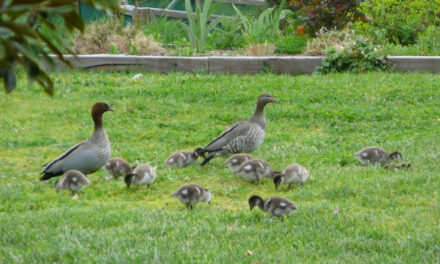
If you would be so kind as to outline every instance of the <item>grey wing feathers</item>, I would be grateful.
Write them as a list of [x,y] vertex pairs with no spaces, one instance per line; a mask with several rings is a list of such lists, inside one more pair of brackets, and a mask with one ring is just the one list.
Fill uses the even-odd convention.
[[84,142],[81,142],[76,145],[70,148],[69,150],[62,154],[58,157],[52,161],[44,165],[44,169],[43,173],[44,173],[50,169],[55,163],[62,160],[68,156],[70,154],[81,146]]
[[221,149],[233,140],[239,136],[242,136],[247,134],[250,129],[250,123],[246,120],[234,124],[232,125],[227,129],[221,133],[221,135],[214,140],[204,148],[204,150],[209,151],[215,151]]

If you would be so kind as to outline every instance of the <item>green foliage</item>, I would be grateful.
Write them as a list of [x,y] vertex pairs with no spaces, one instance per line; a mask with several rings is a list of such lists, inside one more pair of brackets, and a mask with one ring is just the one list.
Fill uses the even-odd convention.
[[[48,67],[54,67],[54,61],[48,56],[49,52],[57,55],[60,60],[68,65],[71,64],[63,58],[63,51],[71,52],[69,43],[64,37],[66,28],[68,35],[75,30],[83,31],[84,27],[84,23],[78,12],[77,3],[80,2],[89,4],[98,9],[105,10],[111,8],[116,11],[119,7],[119,1],[115,0],[67,0],[63,1],[53,0],[42,1],[24,0],[16,1],[9,0],[1,2],[0,13],[0,77],[4,82],[5,91],[10,93],[16,86],[14,68],[16,64],[21,65],[25,70],[30,81],[34,80],[44,88],[45,92],[51,95],[53,94],[53,83],[46,72]],[[58,16],[63,20],[64,27],[48,18]],[[38,29],[41,24],[47,28],[45,33]],[[55,34],[50,34],[50,38],[46,37],[50,31]],[[55,32],[64,32],[60,34],[56,34]]]
[[407,45],[415,44],[418,38],[418,34],[423,31],[430,25],[439,25],[440,21],[440,1],[424,0],[410,0],[403,2],[400,0],[371,0],[362,3],[358,10],[372,19],[369,23],[356,22],[358,33],[371,36],[382,43],[389,42],[396,44]]
[[151,35],[158,41],[164,44],[179,44],[177,43],[187,42],[186,38],[187,36],[185,31],[181,26],[179,20],[175,19],[175,20],[167,18],[168,17],[164,16],[156,19],[147,23],[143,28],[144,33],[147,35]]
[[291,35],[289,36],[282,36],[278,38],[275,42],[276,47],[276,51],[277,53],[288,54],[298,54],[303,52],[304,51],[307,44],[307,39],[308,39],[306,35],[298,36]]
[[[26,87],[23,73],[17,78],[20,89],[11,96],[0,96],[1,113],[0,118],[0,263],[210,263],[342,263],[437,263],[440,258],[439,202],[440,178],[439,126],[440,92],[440,78],[439,74],[397,73],[339,74],[307,76],[259,74],[254,75],[194,74],[172,73],[167,75],[146,73],[136,81],[131,79],[136,73],[76,71],[50,74],[58,88],[54,100],[44,97],[34,86]],[[179,149],[189,149],[206,144],[230,124],[248,117],[254,109],[256,97],[264,90],[279,99],[281,103],[268,105],[265,110],[268,123],[265,141],[252,155],[266,160],[273,168],[280,170],[292,162],[297,162],[307,168],[311,176],[303,186],[296,185],[289,191],[276,191],[272,182],[266,178],[261,184],[250,183],[233,174],[223,166],[224,157],[216,158],[204,167],[194,164],[182,169],[167,169],[162,166],[167,156]],[[109,175],[102,169],[88,176],[92,184],[79,194],[79,200],[73,200],[67,191],[56,193],[53,182],[38,182],[41,165],[56,157],[74,144],[89,137],[93,129],[89,108],[98,100],[108,102],[116,111],[104,114],[103,121],[112,145],[113,157],[123,157],[133,164],[149,163],[157,167],[157,179],[149,190],[144,186],[127,189],[123,180],[105,180]],[[390,151],[402,151],[404,159],[413,165],[411,169],[391,171],[379,168],[361,166],[352,156],[354,152],[368,145],[379,145]],[[247,200],[254,193],[263,197],[284,196],[295,202],[299,210],[283,223],[256,208],[250,212]],[[214,196],[211,204],[199,204],[190,212],[169,195],[182,185],[193,181],[211,190]]]
[[384,53],[374,45],[364,41],[359,40],[347,47],[341,52],[337,52],[334,48],[330,48],[327,52],[327,57],[323,61],[321,66],[316,68],[316,73],[327,74],[337,72],[347,72],[360,73],[370,71],[387,71],[391,69],[387,62]]
[[113,44],[113,45],[110,46],[110,49],[109,53],[112,54],[120,54],[120,50],[119,50],[118,46]]
[[417,40],[417,44],[419,47],[421,56],[422,55],[432,55],[439,56],[440,54],[440,27],[438,26],[429,26],[429,27],[425,29],[422,33],[420,33],[418,38]]
[[407,56],[415,56],[422,55],[418,46],[419,45],[409,45],[403,46],[399,44],[398,44],[387,43],[382,46],[383,48],[384,54],[392,56],[398,55]]
[[227,49],[235,49],[245,47],[246,41],[241,33],[242,27],[237,17],[232,17],[232,19],[227,19],[229,18],[222,17],[219,22],[220,26],[216,27],[213,31],[209,38],[210,46],[214,49],[226,50]]
[[[363,0],[325,0],[327,1],[319,0],[288,0],[288,7],[294,11],[295,11],[298,17],[306,27],[309,33],[313,34],[323,27],[328,29],[339,28],[343,28],[347,23],[357,21],[366,17],[356,9]],[[283,5],[282,0],[265,0],[271,5]]]
[[249,43],[262,43],[274,40],[279,32],[280,22],[288,16],[293,14],[292,10],[284,9],[285,0],[282,0],[282,4],[277,8],[267,8],[261,13],[257,19],[244,15],[234,4],[233,6],[235,10],[240,18],[243,26],[243,34]]
[[202,53],[205,51],[206,43],[207,38],[209,33],[216,27],[219,22],[219,19],[215,19],[210,22],[208,21],[214,12],[221,3],[216,3],[211,6],[212,0],[208,0],[204,1],[202,9],[198,6],[196,9],[196,16],[194,16],[192,7],[189,0],[185,0],[185,6],[188,19],[188,25],[182,22],[181,25],[188,34],[189,40],[192,46],[197,52]]

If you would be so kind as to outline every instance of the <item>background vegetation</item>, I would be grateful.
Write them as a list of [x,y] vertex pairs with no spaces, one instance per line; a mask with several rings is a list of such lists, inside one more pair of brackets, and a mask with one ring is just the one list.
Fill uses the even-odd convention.
[[[57,87],[55,97],[49,98],[19,78],[17,92],[0,98],[1,111],[0,125],[0,260],[7,263],[76,262],[119,263],[123,262],[190,263],[365,263],[437,263],[440,257],[439,199],[440,177],[438,136],[440,132],[440,80],[438,75],[373,73],[359,75],[347,74],[332,74],[325,76],[278,76],[267,74],[252,76],[189,74],[147,74],[136,80],[131,79],[135,73],[102,73],[74,71],[51,76]],[[203,168],[196,164],[183,169],[165,169],[161,166],[168,155],[177,149],[189,149],[206,144],[231,123],[249,116],[254,109],[256,97],[263,91],[269,92],[282,102],[267,106],[268,127],[265,142],[253,155],[265,159],[278,170],[295,161],[308,168],[312,177],[306,184],[287,191],[276,192],[269,179],[257,185],[241,180],[221,164],[225,160],[219,157]],[[127,189],[122,181],[107,181],[103,169],[89,176],[93,184],[80,193],[80,200],[73,200],[68,192],[56,193],[53,182],[38,182],[40,166],[90,135],[93,127],[90,116],[90,107],[97,101],[107,101],[116,111],[104,115],[104,123],[112,143],[113,157],[122,157],[135,164],[147,162],[158,167],[158,179],[148,191],[145,187]],[[412,166],[409,170],[390,171],[379,168],[361,166],[351,157],[354,152],[368,145],[379,145],[390,151],[399,150]],[[283,223],[258,210],[250,212],[246,199],[252,194],[285,196],[297,204],[299,211]],[[191,213],[169,195],[180,186],[193,181],[212,190],[214,196],[212,204],[199,204]]]

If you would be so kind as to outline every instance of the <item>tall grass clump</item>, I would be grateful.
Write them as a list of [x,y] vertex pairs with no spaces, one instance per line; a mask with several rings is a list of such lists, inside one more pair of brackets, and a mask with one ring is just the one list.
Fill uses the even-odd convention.
[[220,3],[212,5],[212,0],[205,0],[203,6],[201,10],[199,6],[196,7],[196,17],[193,13],[193,9],[191,5],[190,0],[185,0],[185,6],[188,19],[188,24],[180,23],[183,28],[188,34],[191,45],[197,52],[202,53],[205,51],[207,38],[209,33],[218,25],[220,19],[216,19],[209,22],[209,19],[217,8]]

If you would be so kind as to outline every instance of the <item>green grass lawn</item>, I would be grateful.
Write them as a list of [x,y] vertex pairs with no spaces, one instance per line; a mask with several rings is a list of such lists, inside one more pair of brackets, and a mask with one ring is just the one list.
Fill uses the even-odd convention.
[[[28,87],[25,80],[20,80],[16,92],[0,96],[0,262],[7,263],[352,263],[440,263],[440,216],[439,201],[440,179],[440,76],[427,74],[399,74],[373,73],[360,75],[342,74],[323,76],[280,76],[265,74],[253,76],[172,74],[168,75],[148,74],[137,80],[130,80],[135,73],[101,73],[76,71],[70,73],[52,74],[56,84],[56,96],[50,99],[35,85]],[[265,108],[268,124],[265,142],[253,155],[266,160],[277,170],[295,161],[306,167],[312,176],[308,182],[289,191],[275,191],[273,183],[268,179],[257,185],[240,179],[223,166],[224,158],[215,159],[202,168],[197,163],[183,169],[164,169],[162,165],[169,154],[177,150],[190,149],[207,144],[229,125],[252,114],[256,99],[261,92],[269,92],[280,100],[280,104],[270,104]],[[55,193],[54,182],[38,182],[42,166],[76,143],[89,137],[93,128],[89,109],[96,101],[105,101],[117,111],[104,114],[104,124],[112,144],[113,157],[122,157],[135,164],[147,162],[158,167],[156,181],[150,189],[143,187],[127,189],[123,181],[106,181],[107,174],[103,169],[89,176],[93,184],[82,191],[78,200],[73,200],[68,192]],[[409,170],[389,171],[381,168],[363,167],[352,157],[354,152],[371,145],[378,145],[390,151],[399,150],[412,166]],[[300,210],[283,222],[257,209],[250,213],[247,199],[253,193],[265,197],[277,195],[286,197],[295,202]],[[191,212],[169,195],[182,185],[193,182],[210,189],[214,195],[211,205],[200,203]],[[246,255],[247,250],[254,252],[251,256]],[[332,213],[337,206],[339,214]]]

